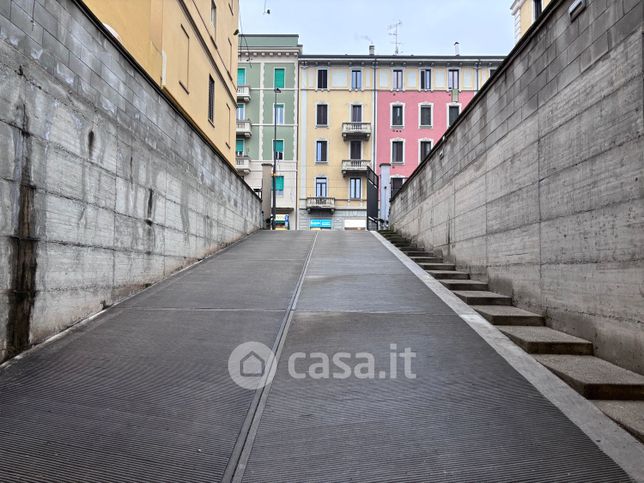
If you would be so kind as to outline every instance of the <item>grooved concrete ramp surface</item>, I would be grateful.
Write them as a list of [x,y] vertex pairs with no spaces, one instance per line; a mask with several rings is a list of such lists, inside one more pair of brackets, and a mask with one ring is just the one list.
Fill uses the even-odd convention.
[[[573,424],[531,386],[369,233],[262,232],[116,307],[80,329],[38,350],[0,371],[0,480],[38,481],[218,481],[226,472],[249,481],[478,481],[504,480],[627,481],[626,474]],[[282,326],[286,331],[274,381],[262,394],[240,388],[228,378],[227,361],[232,348],[245,341],[259,341],[274,347]],[[295,352],[348,353],[349,366],[358,361],[356,352],[372,353],[375,378],[316,379],[306,376],[313,358],[302,357],[292,366],[303,379],[290,377],[288,360]],[[392,369],[390,355],[406,348],[417,354],[410,365],[416,379],[404,377],[403,360],[397,356],[397,378],[378,378]]]

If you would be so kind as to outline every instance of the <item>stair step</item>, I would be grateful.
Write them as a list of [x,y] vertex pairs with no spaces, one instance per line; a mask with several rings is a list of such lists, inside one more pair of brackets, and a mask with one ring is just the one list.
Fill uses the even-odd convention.
[[452,292],[462,300],[470,305],[505,305],[507,306],[512,305],[512,299],[511,297],[488,291],[479,291],[460,290]]
[[543,319],[540,315],[509,305],[474,305],[471,307],[475,310],[491,323],[495,325],[516,326],[543,326]]
[[409,239],[405,237],[398,235],[383,235],[386,239],[391,240],[398,240],[409,241]]
[[419,247],[406,244],[399,244],[393,243],[395,247],[402,251],[425,251],[420,248]]
[[622,368],[599,358],[592,356],[560,355],[535,355],[536,359],[542,364],[558,376],[583,396],[589,399],[622,400],[644,400],[644,377],[631,371]]
[[440,280],[447,279],[458,279],[465,280],[469,279],[469,273],[452,270],[427,270],[428,273],[435,278]]
[[408,256],[431,256],[431,252],[426,251],[422,250],[411,250],[403,249],[402,252]]
[[644,444],[644,401],[620,401],[598,400],[592,402],[608,416],[612,419]]
[[[437,269],[427,268],[429,267],[438,264],[443,264],[444,262],[443,258],[437,257],[427,256],[423,256],[422,258],[427,261],[417,261],[415,258],[414,260],[420,267],[426,270],[440,270],[442,269]],[[446,270],[452,270],[450,269],[452,268],[448,269]]]
[[488,283],[475,280],[439,280],[442,284],[451,290],[455,290],[480,291],[488,291]]
[[434,270],[441,270],[445,271],[450,270],[454,270],[456,265],[449,263],[445,263],[441,261],[436,262],[427,262],[417,263],[420,267],[427,271]]
[[497,326],[497,328],[528,353],[535,354],[557,354],[580,355],[592,355],[593,347],[592,342],[547,327],[511,326]]
[[435,256],[434,254],[430,254],[427,256],[419,256],[415,255],[410,257],[409,258],[419,264],[422,263],[432,263],[436,260],[442,260],[442,257]]

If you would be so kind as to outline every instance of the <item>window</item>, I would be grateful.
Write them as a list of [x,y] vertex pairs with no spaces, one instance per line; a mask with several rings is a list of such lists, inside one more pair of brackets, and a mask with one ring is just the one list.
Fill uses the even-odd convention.
[[320,140],[316,142],[316,162],[320,163],[327,162],[327,141],[325,140]]
[[421,140],[420,143],[420,157],[419,162],[422,162],[430,152],[432,148],[432,141],[430,140]]
[[188,92],[189,72],[189,37],[187,32],[185,28],[181,25],[181,31],[179,36],[179,40],[180,44],[179,49],[182,55],[182,61],[180,65],[179,78],[179,82],[182,87]]
[[403,125],[403,106],[401,105],[393,105],[392,108],[391,121],[391,125],[397,127],[402,127]]
[[284,109],[284,104],[274,104],[274,114],[275,124],[282,125],[286,122],[285,121],[284,116],[285,116]]
[[284,192],[284,176],[275,176],[275,192],[277,196],[283,196]]
[[449,106],[448,107],[448,126],[451,126],[460,114],[460,106],[456,105],[451,105]]
[[419,123],[421,127],[428,127],[432,126],[432,105],[421,105],[420,108],[420,123]]
[[351,86],[352,90],[358,90],[362,89],[362,71],[360,70],[352,70],[352,77]]
[[350,159],[354,160],[358,160],[362,159],[362,142],[360,141],[353,140],[350,144]]
[[209,78],[208,101],[208,119],[212,124],[214,121],[214,103],[215,87],[214,80],[211,75]]
[[543,7],[542,4],[542,0],[533,0],[534,20],[535,20],[541,15]]
[[327,197],[327,181],[326,177],[316,177],[315,181],[316,197]]
[[238,68],[237,75],[237,82],[238,86],[242,86],[246,85],[246,69],[244,68]]
[[403,73],[402,69],[394,69],[393,72],[393,89],[396,90],[402,90],[403,86]]
[[237,103],[236,115],[236,119],[239,121],[243,121],[246,119],[245,112],[245,104],[241,103]]
[[317,88],[320,89],[327,89],[328,83],[328,73],[327,69],[319,69],[318,71],[318,75]]
[[213,31],[216,32],[216,21],[217,17],[216,10],[216,5],[214,0],[211,0],[210,20]]
[[316,125],[319,126],[327,126],[328,124],[328,106],[325,104],[319,104],[317,105],[316,116]]
[[285,69],[283,68],[275,68],[274,71],[274,88],[278,88],[280,89],[284,88],[285,82]]
[[455,89],[458,90],[459,88],[459,70],[455,69],[449,69],[448,72],[448,89],[451,90]]
[[237,139],[236,140],[236,146],[235,153],[236,151],[236,156],[242,156],[244,155],[245,147],[245,143],[244,139],[239,138]]
[[352,105],[351,108],[351,122],[362,122],[362,105]]
[[395,178],[391,178],[391,197],[393,198],[400,189],[404,183],[405,179],[406,178],[398,177],[393,177]]
[[228,50],[228,54],[229,60],[228,64],[226,67],[229,73],[232,72],[233,60],[233,48],[231,40],[229,38],[228,42],[228,46],[229,46]]
[[489,72],[489,76],[492,77],[495,73],[497,69],[495,68],[490,68]]
[[404,163],[404,141],[392,141],[392,154],[391,163]]
[[232,115],[231,106],[227,103],[226,102],[227,114],[227,132],[229,133],[227,143],[228,147],[230,147],[231,140],[232,126]]
[[431,90],[431,69],[421,69],[420,74],[421,91],[422,90]]
[[350,192],[349,197],[353,200],[357,200],[361,199],[361,178],[350,178]]
[[274,140],[274,144],[275,158],[277,160],[283,160],[284,158],[284,141],[282,140]]

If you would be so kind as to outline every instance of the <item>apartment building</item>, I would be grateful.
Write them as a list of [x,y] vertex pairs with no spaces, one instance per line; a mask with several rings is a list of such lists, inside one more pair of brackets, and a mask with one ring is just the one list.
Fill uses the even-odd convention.
[[236,82],[238,44],[237,31],[239,8],[239,0],[138,0],[134,1],[112,0],[83,0],[89,8],[160,87],[193,122],[196,128],[201,131],[228,162],[235,164],[234,147],[236,131],[235,112],[237,101]]
[[503,60],[502,56],[376,56],[370,48],[370,55],[354,56],[302,55],[299,59],[300,104],[298,229],[366,229],[366,173],[371,168],[380,176],[380,218],[387,219],[389,198],[400,188]]
[[514,18],[515,41],[517,41],[521,38],[551,1],[552,0],[514,0],[511,6],[511,12]]
[[301,56],[299,60],[299,91],[300,95],[299,122],[301,126],[299,140],[299,170],[298,229],[366,229],[366,171],[373,167],[374,153],[373,132],[376,96],[375,83],[376,75],[374,57],[334,56]]
[[397,191],[423,160],[503,60],[500,56],[459,56],[448,57],[410,56],[377,57],[377,106],[375,135],[376,141],[374,170],[380,177],[380,217],[386,220],[388,216],[388,201]]
[[276,157],[276,223],[278,228],[295,229],[297,225],[297,187],[298,81],[298,57],[301,51],[297,35],[241,35],[239,47],[239,61],[237,73],[236,140],[235,149],[237,171],[255,191],[260,192],[262,187],[262,166],[271,165]]

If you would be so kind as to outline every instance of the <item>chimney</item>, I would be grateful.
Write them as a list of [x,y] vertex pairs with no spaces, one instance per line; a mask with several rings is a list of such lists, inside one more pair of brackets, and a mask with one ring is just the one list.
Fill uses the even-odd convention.
[[458,41],[454,43],[455,53],[456,56],[460,56],[460,45]]
[[375,54],[375,45],[371,44],[370,46],[369,44],[369,54],[370,56],[374,56]]

